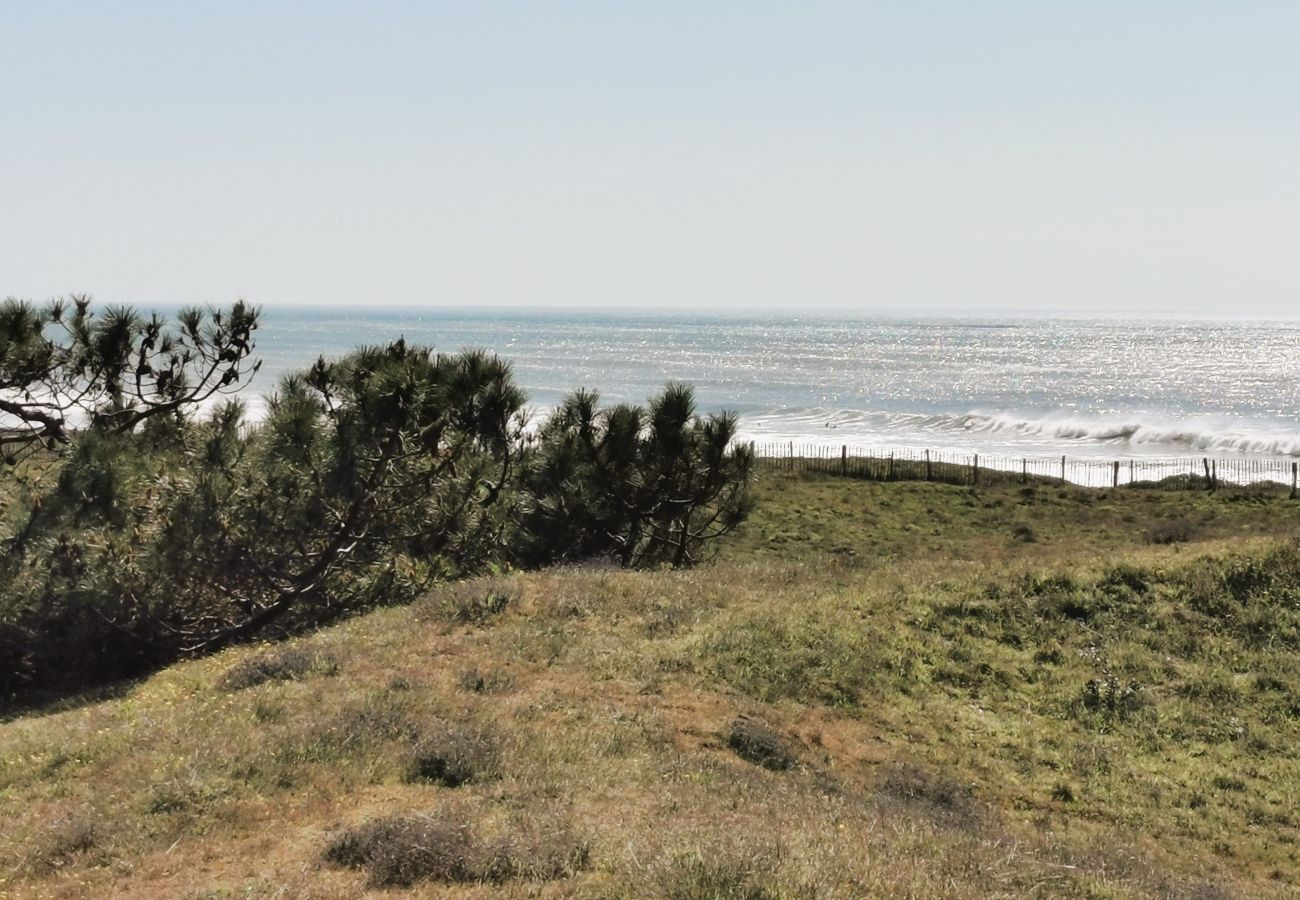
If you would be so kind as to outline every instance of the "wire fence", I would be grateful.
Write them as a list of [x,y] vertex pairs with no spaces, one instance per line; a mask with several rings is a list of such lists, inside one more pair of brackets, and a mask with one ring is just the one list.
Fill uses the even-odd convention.
[[871,480],[924,480],[963,485],[1040,481],[1044,480],[1093,487],[1117,487],[1129,485],[1172,490],[1216,488],[1221,485],[1244,486],[1269,482],[1289,486],[1294,499],[1300,462],[1290,458],[1205,457],[1135,457],[1108,460],[1095,457],[989,455],[917,448],[876,448],[778,442],[750,442],[760,467],[771,469],[835,474]]

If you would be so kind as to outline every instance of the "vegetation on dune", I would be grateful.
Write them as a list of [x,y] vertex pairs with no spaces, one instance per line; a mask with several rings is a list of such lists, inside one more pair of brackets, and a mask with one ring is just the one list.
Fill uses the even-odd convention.
[[[687,565],[746,516],[752,457],[733,446],[734,417],[697,415],[690,388],[671,384],[645,408],[625,405],[602,411],[592,392],[579,392],[534,436],[525,434],[524,398],[506,362],[481,352],[442,354],[397,340],[285,377],[260,422],[249,423],[238,400],[199,412],[201,402],[237,384],[246,371],[258,314],[239,303],[229,313],[182,312],[177,326],[112,309],[98,319],[82,298],[70,317],[57,302],[43,313],[11,300],[0,311],[0,393],[21,447],[44,446],[44,458],[4,469],[8,507],[0,524],[0,693],[90,686],[265,633],[288,634],[376,604],[408,601],[433,583],[494,568],[603,557],[628,566]],[[59,326],[70,336],[65,344],[43,336]]]
[[[0,724],[0,794],[9,824],[0,838],[0,890],[9,894],[348,897],[370,890],[441,896],[703,897],[1018,896],[1217,898],[1293,896],[1299,882],[1300,656],[1296,652],[1300,583],[1300,505],[1246,491],[1210,494],[869,482],[767,472],[758,481],[759,504],[712,564],[680,572],[561,567],[437,585],[413,605],[382,610],[276,646],[235,648],[165,670],[121,695]],[[1174,519],[1190,522],[1186,541],[1152,541],[1153,528]]]

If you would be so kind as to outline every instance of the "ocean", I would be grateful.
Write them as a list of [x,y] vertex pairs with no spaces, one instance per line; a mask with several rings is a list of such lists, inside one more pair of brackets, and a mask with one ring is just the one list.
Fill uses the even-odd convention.
[[245,392],[254,413],[282,374],[362,346],[404,337],[448,352],[478,346],[510,360],[539,417],[577,386],[597,388],[606,402],[642,401],[670,379],[693,384],[701,411],[735,410],[746,439],[863,449],[932,449],[936,452],[1127,459],[1207,454],[1232,457],[1300,458],[1300,321],[1240,321],[1099,319],[643,314],[580,312],[485,312],[404,308],[362,310],[270,308],[256,339],[263,370]]

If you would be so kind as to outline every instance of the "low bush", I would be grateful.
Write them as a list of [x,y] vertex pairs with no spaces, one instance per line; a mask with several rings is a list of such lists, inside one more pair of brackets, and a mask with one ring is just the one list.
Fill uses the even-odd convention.
[[[94,309],[88,296],[38,306],[11,299],[0,302],[0,400],[8,420],[0,438],[0,701],[22,694],[42,699],[135,675],[175,660],[250,639],[291,634],[374,605],[411,600],[430,585],[514,562],[535,566],[559,559],[601,557],[629,565],[688,565],[748,515],[753,455],[737,444],[734,415],[697,416],[690,387],[672,383],[647,405],[598,409],[594,392],[578,391],[533,435],[524,435],[525,397],[506,362],[480,351],[445,354],[397,339],[283,377],[260,422],[248,422],[242,402],[211,403],[258,369],[251,352],[261,313],[240,301],[228,311],[183,309],[172,323],[125,308]],[[457,621],[482,623],[519,599],[512,588],[453,592],[451,615]],[[285,656],[253,662],[230,675],[229,690],[305,673],[311,664]]]
[[1013,539],[1019,542],[1028,544],[1035,543],[1039,540],[1037,533],[1032,526],[1025,524],[1021,524],[1014,527],[1012,531],[1012,535]]
[[742,716],[732,722],[728,737],[728,746],[739,756],[747,761],[773,771],[786,771],[796,766],[799,760],[784,738],[768,726],[751,718]]
[[51,821],[33,845],[26,862],[27,867],[39,875],[47,875],[60,869],[77,859],[89,856],[104,855],[106,834],[102,821],[90,813],[73,813]]
[[1153,544],[1163,545],[1187,543],[1194,539],[1197,529],[1196,524],[1191,520],[1185,517],[1167,520],[1151,527],[1147,533],[1147,541]]
[[509,828],[489,837],[482,837],[480,823],[470,807],[457,805],[428,813],[401,814],[378,819],[344,831],[330,842],[325,851],[326,860],[336,865],[366,870],[373,887],[406,887],[422,881],[449,882],[501,882],[514,879],[555,880],[570,877],[589,866],[590,847],[565,820],[540,818],[532,825]]

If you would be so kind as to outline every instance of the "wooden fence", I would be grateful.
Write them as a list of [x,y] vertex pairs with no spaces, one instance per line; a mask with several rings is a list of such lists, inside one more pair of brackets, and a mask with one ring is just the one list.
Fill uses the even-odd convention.
[[1276,483],[1289,486],[1295,499],[1300,463],[1294,459],[1227,457],[1131,458],[1110,460],[1093,457],[991,455],[911,448],[866,448],[843,445],[799,444],[788,442],[750,442],[760,466],[770,469],[817,472],[877,480],[924,480],[960,484],[1000,483],[1044,480],[1095,487],[1134,485],[1172,489],[1214,489],[1221,485]]

